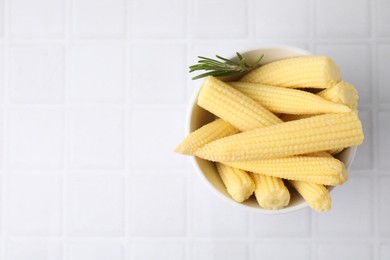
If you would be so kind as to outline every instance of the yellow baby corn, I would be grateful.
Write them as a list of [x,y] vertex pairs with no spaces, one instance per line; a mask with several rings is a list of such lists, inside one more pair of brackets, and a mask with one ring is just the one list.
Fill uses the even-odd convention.
[[299,120],[287,122],[260,128],[226,137],[212,142],[199,149],[194,155],[209,160],[227,162],[242,161],[259,160],[271,158],[277,158],[328,150],[343,147],[355,146],[361,144],[364,138],[361,123],[355,112],[331,114],[321,115]]
[[273,112],[289,114],[309,114],[332,113],[350,112],[352,110],[344,105],[331,102],[312,93],[296,89],[292,89],[281,87],[270,86],[256,83],[240,82],[228,82],[228,84],[247,95],[254,100],[258,102],[263,106]]
[[216,163],[216,167],[221,178],[228,192],[234,200],[238,202],[242,202],[249,198],[253,193],[255,189],[255,185],[252,179],[245,171],[238,169],[233,168],[228,166],[221,163]]
[[251,173],[250,175],[255,183],[256,188],[255,189],[255,196],[258,202],[261,207],[266,209],[275,210],[283,208],[289,204],[290,198],[290,193],[280,178],[275,178],[275,177],[258,174]]
[[228,122],[241,131],[245,131],[273,124],[281,123],[282,121],[277,117],[258,103],[239,91],[225,83],[213,77],[208,77],[204,82],[198,97],[198,105]]
[[356,110],[358,102],[358,93],[354,86],[351,84],[347,82],[342,81],[330,88],[320,91],[317,95],[323,98],[333,102],[346,105],[353,110]]
[[322,157],[333,158],[333,157],[329,152],[325,151],[318,151],[320,152],[315,152],[306,154],[303,156],[318,157]]
[[221,119],[217,119],[212,122],[207,124],[196,130],[187,136],[179,145],[175,150],[177,152],[182,154],[193,155],[196,151],[198,149],[202,147],[208,143],[221,138],[238,133],[240,131],[235,128],[229,123]]
[[289,180],[290,183],[298,192],[305,200],[309,205],[309,206],[317,211],[329,211],[331,208],[331,197],[328,190],[327,189],[324,185],[304,182],[302,181],[297,181]]
[[344,164],[340,161],[334,158],[305,156],[293,156],[283,158],[262,160],[258,161],[234,162],[224,162],[229,166],[250,172],[262,174],[264,175],[277,177],[289,180],[299,180],[307,182],[335,186],[343,183],[349,178]]
[[334,85],[340,81],[340,76],[339,69],[335,63],[330,58],[323,56],[303,56],[299,57],[295,57],[272,62],[264,65],[250,72],[239,81],[265,84],[268,85],[295,88],[328,88]]

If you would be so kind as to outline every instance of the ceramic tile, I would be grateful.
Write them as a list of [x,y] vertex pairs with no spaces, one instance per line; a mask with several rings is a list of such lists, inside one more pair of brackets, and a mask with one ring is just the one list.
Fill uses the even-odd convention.
[[124,101],[125,85],[125,55],[124,46],[121,44],[101,43],[103,44],[78,44],[72,45],[70,52],[70,58],[69,101],[72,103],[120,103]]
[[376,3],[375,8],[375,15],[373,21],[376,25],[377,35],[379,36],[386,37],[390,36],[390,18],[388,14],[390,11],[390,5],[389,1],[385,0],[378,0],[374,2]]
[[254,246],[254,255],[255,259],[261,259],[263,256],[270,260],[275,260],[287,258],[293,260],[307,260],[311,259],[310,255],[310,247],[308,244],[288,241],[287,242],[273,243],[256,243]]
[[70,167],[76,169],[118,169],[122,168],[124,164],[124,151],[123,147],[124,137],[124,131],[123,127],[124,123],[123,111],[119,109],[74,109],[69,111],[70,157]]
[[65,0],[55,0],[51,1],[39,0],[34,1],[24,0],[17,0],[9,2],[9,31],[11,36],[20,38],[43,37],[53,38],[54,37],[60,37],[64,35],[65,25]]
[[123,37],[125,32],[125,26],[126,0],[100,0],[96,1],[90,0],[79,0],[72,2],[73,12],[73,24],[72,31],[74,37],[90,38],[93,37]]
[[185,169],[187,158],[174,152],[174,150],[184,137],[184,130],[185,118],[183,109],[180,107],[174,107],[162,108],[152,107],[150,108],[136,109],[132,111],[131,120],[131,136],[130,140],[131,154],[131,164],[138,169],[165,169]]
[[[132,74],[131,85],[131,95],[130,99],[136,104],[161,104],[184,103],[185,93],[186,89],[185,78],[187,74],[185,61],[184,57],[186,52],[185,46],[181,44],[137,44],[131,47],[130,65]],[[164,61],[164,66],[157,67],[151,66],[157,60]]]
[[[192,17],[192,29],[193,37],[206,39],[211,38],[242,38],[248,35],[248,31],[247,26],[248,22],[247,0],[242,1],[228,0],[223,1],[221,0],[213,0],[211,1],[201,0],[199,1],[194,1],[191,9],[193,10]],[[222,13],[221,6],[224,6]]]
[[35,46],[27,45],[15,45],[11,47],[9,60],[10,72],[9,78],[10,78],[9,98],[15,103],[61,103],[64,99],[64,83],[65,65],[64,48],[60,45],[39,45]]
[[68,243],[67,248],[67,255],[69,260],[82,260],[89,259],[100,260],[104,260],[111,259],[120,260],[124,259],[124,254],[123,245],[120,243],[116,243],[104,241],[95,242],[85,241],[73,241]]
[[[310,209],[304,209],[296,212],[283,214],[279,215],[263,215],[253,214],[254,221],[254,225],[253,229],[256,237],[302,237],[309,236],[311,230],[310,228],[311,224]],[[290,223],[294,223],[293,225]]]
[[5,186],[5,204],[4,208],[6,228],[7,234],[17,236],[57,236],[61,234],[62,216],[62,182],[61,178],[57,176],[39,175],[14,175],[6,177]]
[[[251,11],[254,18],[254,25],[256,38],[261,39],[265,37],[279,38],[292,37],[299,37],[306,36],[309,31],[309,15],[310,5],[308,0],[290,1],[280,0],[269,2],[271,1],[260,0],[262,1],[254,1],[254,7]],[[260,14],[258,10],[266,10]]]
[[390,66],[390,62],[387,58],[390,54],[390,44],[379,44],[377,47],[377,55],[376,59],[377,63],[377,68],[378,92],[378,97],[380,102],[385,104],[389,102],[390,98],[390,75],[389,71]]
[[129,192],[129,209],[131,215],[129,219],[129,233],[133,235],[153,237],[151,236],[184,236],[186,231],[185,227],[186,223],[185,179],[181,175],[165,174],[164,176],[158,175],[137,175],[139,174],[130,177]]
[[331,211],[325,214],[321,213],[317,213],[318,225],[318,232],[320,236],[327,237],[366,237],[370,236],[372,229],[372,208],[373,200],[372,195],[373,191],[372,186],[372,180],[368,177],[361,177],[353,176],[353,172],[352,172],[348,181],[340,187],[335,187],[335,189],[331,191],[332,201],[332,207]]
[[372,249],[368,243],[358,243],[354,244],[350,243],[346,244],[332,243],[323,243],[318,246],[317,259],[322,260],[328,259],[341,260],[349,258],[353,259],[360,260],[372,259]]
[[23,108],[15,109],[9,110],[7,114],[8,120],[6,128],[8,138],[7,143],[8,165],[14,169],[57,169],[63,166],[64,116],[63,111],[54,108],[36,109]]
[[249,214],[246,212],[236,208],[219,198],[207,188],[204,182],[201,182],[200,178],[194,173],[192,177],[192,187],[193,203],[192,232],[194,236],[199,237],[247,237],[249,234]]
[[143,260],[160,259],[179,260],[186,259],[185,255],[185,247],[183,242],[170,241],[164,240],[149,240],[147,241],[134,241],[129,247],[129,256],[130,254],[129,260]]
[[197,260],[244,260],[249,258],[249,251],[248,246],[245,242],[241,241],[222,242],[220,241],[195,241],[192,250],[192,259]]
[[384,169],[390,169],[390,161],[388,155],[388,148],[390,144],[390,139],[388,138],[388,134],[390,130],[390,111],[385,110],[381,110],[377,115],[378,119],[379,133],[377,138],[378,142],[378,148],[379,156],[378,160],[379,164],[379,168]]
[[8,240],[4,247],[5,259],[12,260],[23,260],[27,259],[32,260],[60,260],[64,259],[62,256],[62,250],[60,241],[55,239],[12,239]]
[[[342,2],[335,0],[327,1],[325,0],[315,1],[316,10],[315,14],[316,30],[318,36],[325,37],[340,37],[344,38],[361,37],[369,37],[370,27],[370,1],[366,0],[357,0],[359,1],[347,0]],[[350,12],[352,5],[354,11]]]
[[[132,35],[137,38],[154,38],[158,39],[165,38],[181,38],[185,37],[186,30],[187,8],[187,2],[179,0],[153,1],[155,0],[136,0],[132,2],[131,9],[131,22],[130,26]],[[146,12],[149,15],[145,15]]]
[[93,178],[89,175],[72,175],[67,178],[67,188],[65,192],[67,202],[65,206],[66,210],[66,218],[67,234],[73,236],[99,236],[103,237],[110,236],[122,236],[124,232],[124,180],[122,176],[108,174],[110,175],[95,175]]
[[390,184],[390,178],[386,176],[387,177],[383,177],[379,178],[379,196],[378,207],[379,227],[379,231],[380,235],[386,237],[390,237],[390,223],[388,220],[390,216],[390,208],[389,203],[387,203],[390,198],[390,193],[388,190],[388,188]]

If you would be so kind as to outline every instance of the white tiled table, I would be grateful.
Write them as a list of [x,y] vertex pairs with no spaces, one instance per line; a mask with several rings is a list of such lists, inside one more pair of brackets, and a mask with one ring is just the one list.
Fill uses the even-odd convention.
[[[325,259],[386,260],[390,259],[390,108],[390,2],[386,0],[293,0],[217,0],[0,0],[0,260],[251,260],[260,259],[321,260]],[[235,210],[219,200],[201,183],[186,158],[172,152],[183,136],[186,104],[197,82],[192,82],[186,68],[195,62],[197,55],[229,55],[246,47],[273,43],[287,44],[307,49],[313,53],[329,55],[340,65],[344,79],[355,84],[360,93],[359,109],[366,137],[364,145],[359,148],[348,183],[332,192],[333,208],[331,212],[318,214],[308,209],[285,215],[258,215]]]

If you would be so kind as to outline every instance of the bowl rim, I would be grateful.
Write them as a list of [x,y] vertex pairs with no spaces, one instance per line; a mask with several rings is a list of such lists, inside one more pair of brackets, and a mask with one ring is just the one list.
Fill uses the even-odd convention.
[[[265,214],[270,215],[279,214],[283,214],[297,211],[308,207],[307,202],[303,200],[303,202],[297,205],[277,210],[272,210],[264,209],[260,207],[256,208],[248,206],[242,203],[237,202],[230,198],[224,195],[213,186],[206,177],[203,172],[200,168],[196,160],[195,156],[189,156],[191,163],[195,170],[197,174],[206,185],[215,195],[223,201],[239,209],[242,209],[249,212]],[[239,53],[244,55],[249,52],[261,50],[266,49],[282,49],[299,53],[303,55],[314,55],[307,50],[287,45],[279,44],[274,44],[270,45],[256,45],[256,47],[250,47],[240,51]],[[186,115],[185,130],[185,135],[191,134],[191,121],[193,108],[197,104],[197,100],[200,89],[203,81],[201,83],[197,84],[195,89],[193,91],[187,105]],[[347,170],[349,169],[353,161],[357,150],[357,146],[346,148],[350,150],[350,154],[347,161],[346,166]],[[228,57],[229,60],[233,57]],[[329,189],[332,190],[333,186]]]

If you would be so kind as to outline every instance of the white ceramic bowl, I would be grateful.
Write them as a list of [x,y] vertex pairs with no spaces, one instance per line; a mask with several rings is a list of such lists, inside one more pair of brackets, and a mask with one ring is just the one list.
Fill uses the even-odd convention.
[[[280,210],[267,210],[260,207],[253,196],[243,203],[239,203],[233,200],[227,192],[225,187],[213,163],[196,157],[191,157],[192,164],[196,172],[211,191],[217,196],[234,207],[259,213],[268,214],[280,214],[295,211],[304,208],[308,206],[301,196],[293,189],[289,188],[291,195],[291,199],[288,206]],[[290,57],[307,55],[311,55],[308,51],[294,47],[278,45],[279,46],[266,46],[239,52],[246,58],[248,64],[252,64],[254,62],[263,54],[264,56],[260,64],[265,64],[274,61]],[[187,115],[186,130],[186,134],[190,133],[213,120],[214,116],[210,113],[197,105],[197,99],[203,80],[200,78],[198,87],[194,91],[193,97],[189,104]],[[352,162],[356,152],[356,147],[344,149],[337,157],[349,168]],[[242,76],[242,75],[225,77],[220,79],[227,81],[235,80]]]

